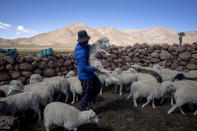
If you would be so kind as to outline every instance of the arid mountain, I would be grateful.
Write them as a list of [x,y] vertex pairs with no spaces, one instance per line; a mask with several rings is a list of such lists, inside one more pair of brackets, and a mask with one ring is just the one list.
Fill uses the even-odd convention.
[[[178,37],[177,32],[169,28],[157,27],[152,28],[148,29],[134,30],[128,29],[130,30],[124,30],[120,31],[113,28],[105,28],[107,27],[99,28],[91,28],[81,23],[74,23],[72,24],[67,26],[47,33],[43,33],[30,38],[23,38],[11,40],[3,39],[0,38],[0,47],[3,46],[44,46],[49,45],[54,46],[58,48],[61,48],[74,47],[77,41],[77,32],[82,29],[86,30],[91,37],[90,43],[94,42],[101,37],[106,36],[110,39],[110,43],[112,44],[125,46],[126,45],[132,45],[136,43],[141,43],[158,44],[167,43],[169,44],[178,43]],[[185,36],[183,38],[183,43],[189,43],[196,42],[197,40],[197,31],[191,31],[189,32],[185,32]]]

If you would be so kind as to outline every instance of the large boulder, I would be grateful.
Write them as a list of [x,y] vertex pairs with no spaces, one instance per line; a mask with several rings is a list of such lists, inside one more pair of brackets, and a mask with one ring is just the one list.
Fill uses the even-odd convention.
[[161,50],[160,57],[160,59],[165,60],[169,60],[171,58],[171,54],[167,51],[165,50]]
[[189,52],[184,52],[179,54],[179,58],[180,58],[185,61],[189,60],[191,57],[191,53]]

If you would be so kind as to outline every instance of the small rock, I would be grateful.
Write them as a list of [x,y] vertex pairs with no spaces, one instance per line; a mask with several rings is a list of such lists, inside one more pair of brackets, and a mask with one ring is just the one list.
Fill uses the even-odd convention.
[[55,67],[57,67],[57,63],[53,61],[49,61],[48,66],[52,68]]
[[9,73],[12,79],[15,79],[19,77],[20,76],[20,72],[16,71],[9,71]]
[[40,62],[38,66],[39,68],[44,69],[48,68],[48,64],[45,62]]
[[51,77],[56,75],[56,73],[54,69],[52,68],[46,68],[48,69],[44,69],[43,74],[44,76]]
[[192,58],[197,59],[197,54],[192,54]]
[[161,50],[160,57],[160,59],[165,60],[169,60],[171,58],[171,54],[167,51],[165,50]]
[[34,61],[33,56],[29,55],[27,56],[24,57],[24,58],[26,62],[31,63]]
[[0,57],[0,66],[4,66],[6,64],[6,60],[5,59]]
[[57,63],[57,64],[59,67],[63,65],[64,63],[64,58],[63,60],[62,58],[58,60]]
[[31,64],[27,63],[23,63],[19,65],[20,70],[29,71],[33,69],[33,66]]
[[28,77],[28,78],[33,74],[29,71],[22,71],[21,73],[24,77]]
[[36,74],[42,74],[42,70],[38,68],[37,68],[35,69],[34,69],[33,73]]
[[13,70],[14,68],[12,64],[7,64],[6,66],[6,70]]
[[0,71],[0,81],[9,81],[10,80],[10,76],[9,76],[8,72],[4,71]]
[[14,63],[15,65],[15,59],[10,56],[5,56],[5,60],[9,63],[13,65]]
[[171,66],[172,71],[173,70],[176,69],[179,65],[177,63],[173,63]]
[[17,55],[16,60],[18,63],[23,63],[24,59],[24,57],[22,56],[18,56]]
[[187,69],[194,70],[196,70],[197,69],[197,65],[192,63],[190,63],[186,65]]

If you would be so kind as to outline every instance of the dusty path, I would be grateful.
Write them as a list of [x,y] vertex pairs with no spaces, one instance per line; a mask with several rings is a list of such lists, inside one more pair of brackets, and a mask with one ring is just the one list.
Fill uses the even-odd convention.
[[[159,101],[156,101],[156,109],[153,109],[150,105],[142,109],[141,106],[145,101],[139,102],[137,109],[133,105],[132,100],[126,100],[128,93],[123,94],[123,96],[119,96],[118,94],[112,94],[112,90],[109,90],[104,92],[102,96],[97,96],[97,105],[96,110],[97,114],[100,119],[100,123],[98,125],[92,124],[83,125],[78,128],[78,131],[140,131],[173,131],[178,130],[183,131],[197,131],[197,116],[193,116],[191,111],[186,111],[187,116],[182,116],[178,110],[171,115],[167,115],[167,112],[171,106],[170,105],[170,98],[165,99],[164,104],[158,105]],[[44,131],[45,129],[42,123],[32,120],[28,120],[23,123],[24,127],[20,130],[31,131]],[[52,131],[63,131],[63,128],[53,128]],[[79,109],[80,105],[80,101],[73,105]],[[186,108],[183,109],[187,110]]]

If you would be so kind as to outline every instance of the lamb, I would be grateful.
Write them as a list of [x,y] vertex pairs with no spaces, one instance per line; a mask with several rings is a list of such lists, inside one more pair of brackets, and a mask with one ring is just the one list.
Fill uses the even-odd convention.
[[140,81],[134,82],[131,86],[131,88],[129,96],[126,98],[129,99],[133,96],[133,98],[134,106],[137,107],[137,103],[136,100],[140,97],[147,97],[147,101],[146,103],[142,105],[142,109],[143,108],[150,103],[151,99],[152,101],[152,107],[156,109],[154,101],[155,98],[159,98],[163,97],[166,93],[172,89],[172,87],[170,86],[168,86],[170,81],[166,81],[161,83],[153,82],[155,81],[143,80],[145,81]]
[[30,84],[37,83],[37,82],[41,82],[42,80],[42,76],[39,74],[32,74],[30,78]]
[[29,109],[35,110],[33,111],[38,114],[39,122],[41,119],[41,113],[39,107],[39,95],[33,92],[24,92],[10,96],[7,96],[7,97],[0,100],[0,112],[7,113],[11,112],[11,115],[15,115],[17,111],[25,111]]
[[69,87],[70,91],[73,95],[73,99],[72,104],[76,103],[75,102],[75,96],[78,101],[78,99],[77,95],[76,97],[77,94],[82,95],[82,89],[81,84],[78,78],[76,77],[69,77],[71,78],[67,78],[67,80],[69,83]]
[[117,70],[115,70],[112,74],[112,76],[121,81],[120,82],[118,85],[115,85],[115,94],[117,91],[117,87],[119,84],[120,88],[120,95],[122,95],[122,89],[124,85],[127,86],[131,86],[131,84],[135,81],[137,81],[137,78],[135,74],[126,72],[121,72]]
[[104,50],[108,48],[109,48],[110,44],[109,46],[109,39],[106,37],[102,38],[101,38],[95,42],[95,43],[90,46],[89,53],[90,51],[89,60],[89,65],[93,67],[97,68],[97,70],[99,70],[94,72],[97,77],[100,75],[98,74],[103,74],[105,75],[114,81],[118,83],[119,82],[120,82],[119,80],[110,75],[111,72],[105,69],[104,68],[102,64],[102,61],[96,58],[96,54],[99,53],[104,53],[108,55],[110,55],[109,53]]
[[[182,109],[181,106],[187,103],[190,103],[197,104],[197,88],[185,87],[187,88],[181,88],[176,91],[174,95],[176,103],[176,104],[172,106],[170,110],[169,109],[168,114],[171,114],[176,108],[180,108],[179,109],[181,112],[181,114],[185,115],[185,114]],[[197,110],[192,114],[197,115]]]
[[50,125],[54,124],[58,126],[63,126],[65,129],[77,131],[77,127],[83,124],[90,123],[98,123],[99,120],[96,114],[93,110],[84,111],[80,111],[72,106],[68,105],[64,103],[58,102],[54,102],[47,105],[44,110],[44,123],[46,130],[46,131],[50,131],[49,130]]

